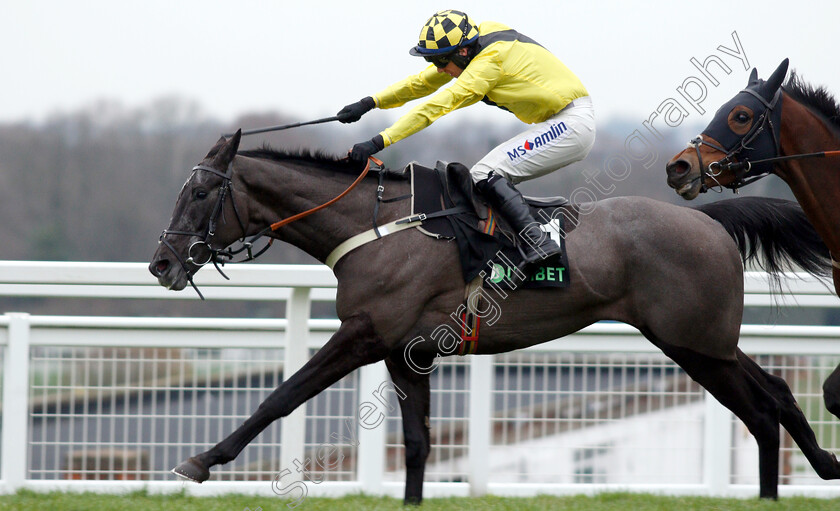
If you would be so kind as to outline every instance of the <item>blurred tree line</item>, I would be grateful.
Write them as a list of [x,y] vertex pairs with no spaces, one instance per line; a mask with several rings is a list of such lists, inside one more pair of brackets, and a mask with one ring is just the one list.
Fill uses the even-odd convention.
[[[128,108],[117,102],[101,101],[76,111],[55,114],[42,121],[0,124],[0,237],[0,260],[147,261],[155,250],[160,232],[167,226],[175,199],[192,166],[199,162],[223,132],[303,121],[280,112],[251,113],[225,124],[206,115],[199,104],[180,97],[165,97],[138,108]],[[528,195],[569,195],[580,187],[587,188],[597,196],[641,195],[690,206],[666,186],[664,164],[685,146],[685,142],[701,130],[702,126],[682,126],[663,133],[663,141],[649,137],[651,153],[644,158],[630,159],[626,142],[636,130],[644,131],[640,119],[599,119],[596,143],[588,159],[519,187]],[[438,121],[436,125],[381,152],[388,167],[399,168],[414,160],[430,166],[437,160],[460,161],[470,166],[496,145],[520,132],[524,126],[509,114],[500,111],[494,122],[478,121],[457,112]],[[374,111],[357,124],[332,123],[243,138],[242,149],[268,144],[277,148],[304,148],[342,156],[354,143],[366,140],[392,123],[400,111]],[[293,247],[276,243],[261,262],[284,263],[316,263],[314,259]],[[772,176],[746,189],[743,194],[791,197],[786,185]],[[607,161],[622,156],[633,169],[619,181],[606,174]],[[730,191],[722,195],[707,192],[700,202],[731,197]],[[13,310],[6,302],[4,310]]]
[[[174,201],[192,166],[200,161],[222,132],[302,121],[277,112],[244,115],[229,124],[208,118],[197,103],[178,97],[161,99],[141,108],[129,109],[117,103],[100,102],[74,112],[56,114],[41,123],[0,124],[0,211],[4,220],[0,225],[0,260],[146,261],[153,253],[161,230],[168,224]],[[626,154],[625,139],[642,125],[628,121],[599,123],[596,145],[587,160],[520,186],[527,195],[568,195],[582,185],[604,198],[603,190],[614,185],[609,195],[642,195],[685,205],[665,183],[664,164],[699,128],[674,129],[665,140],[656,144],[657,162],[649,168],[634,160],[631,175],[621,181],[611,180],[602,167],[609,156]],[[502,141],[520,132],[523,126],[511,117],[505,122],[491,127],[468,120],[455,120],[443,126],[436,125],[383,151],[381,155],[390,167],[401,167],[414,160],[431,166],[436,160],[461,161],[469,166]],[[397,118],[383,111],[376,120],[371,113],[359,123],[348,125],[333,123],[244,138],[242,148],[268,144],[278,148],[307,148],[341,156],[353,143],[366,140]],[[770,177],[744,191],[755,195],[789,195],[785,185]],[[265,259],[275,262],[315,262],[288,247],[277,245]],[[584,170],[600,182],[598,186],[586,181]],[[722,196],[711,193],[702,199],[718,200]]]

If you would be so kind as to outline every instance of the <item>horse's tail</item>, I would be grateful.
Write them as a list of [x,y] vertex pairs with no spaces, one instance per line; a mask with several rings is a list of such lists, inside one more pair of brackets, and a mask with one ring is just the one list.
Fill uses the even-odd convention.
[[778,279],[780,273],[788,271],[804,271],[816,277],[828,277],[831,273],[831,259],[828,249],[815,230],[798,203],[784,199],[753,197],[724,200],[695,207],[721,224],[736,243],[744,264],[752,263]]

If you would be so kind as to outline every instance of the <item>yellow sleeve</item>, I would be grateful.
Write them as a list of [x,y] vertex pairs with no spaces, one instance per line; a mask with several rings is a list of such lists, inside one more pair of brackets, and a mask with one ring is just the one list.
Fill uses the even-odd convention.
[[426,69],[415,75],[413,75],[390,86],[376,94],[373,97],[377,107],[383,109],[394,108],[404,105],[406,102],[428,96],[436,91],[451,80],[451,76],[445,73],[438,73],[434,65],[429,65]]
[[[386,147],[415,133],[427,127],[441,117],[457,109],[474,104],[482,99],[495,85],[501,75],[501,69],[500,62],[493,55],[489,54],[482,58],[476,57],[464,71],[452,86],[436,94],[429,100],[413,109],[388,128],[380,133]],[[450,76],[436,71],[434,73]]]

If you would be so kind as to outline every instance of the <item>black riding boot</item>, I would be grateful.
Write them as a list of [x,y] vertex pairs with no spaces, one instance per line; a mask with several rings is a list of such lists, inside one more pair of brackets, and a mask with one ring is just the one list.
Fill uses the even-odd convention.
[[520,268],[526,275],[530,274],[531,267],[536,263],[549,258],[560,256],[561,250],[557,243],[544,231],[540,229],[538,224],[532,215],[529,207],[520,193],[508,180],[498,175],[492,175],[490,178],[477,184],[477,188],[482,192],[489,203],[510,225],[519,235],[518,244],[524,260]]

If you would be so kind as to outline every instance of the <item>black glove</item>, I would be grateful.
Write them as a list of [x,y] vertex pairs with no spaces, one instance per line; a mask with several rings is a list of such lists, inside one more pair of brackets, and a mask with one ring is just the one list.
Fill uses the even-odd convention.
[[384,148],[384,142],[381,135],[377,135],[370,140],[356,144],[353,147],[350,154],[350,158],[355,161],[366,163],[371,155],[380,151]]
[[375,102],[372,97],[368,96],[357,102],[346,106],[337,113],[338,120],[342,123],[350,123],[358,121],[366,113],[375,107]]

